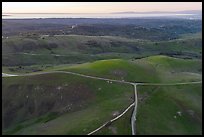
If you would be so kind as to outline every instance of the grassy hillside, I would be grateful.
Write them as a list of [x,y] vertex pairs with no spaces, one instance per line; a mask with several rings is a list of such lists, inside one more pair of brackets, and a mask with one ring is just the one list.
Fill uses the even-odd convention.
[[113,83],[109,83],[106,81],[95,80],[67,74],[62,74],[55,73],[51,74],[48,74],[24,77],[18,77],[2,78],[2,92],[3,100],[2,98],[3,120],[3,134],[87,134],[98,127],[105,122],[113,118],[113,112],[117,111],[120,112],[133,102],[132,95],[133,97],[133,87],[128,85]]
[[137,134],[144,135],[150,134],[181,135],[179,134],[187,135],[191,134],[192,135],[202,135],[202,84],[192,85],[168,86],[138,86],[139,101],[138,105],[137,122]]
[[129,61],[120,59],[104,60],[98,61],[91,63],[87,63],[78,65],[74,65],[69,67],[56,67],[57,70],[60,70],[71,71],[90,75],[116,79],[128,81],[139,82],[171,82],[176,83],[174,82],[194,81],[201,80],[202,78],[202,63],[200,60],[192,59],[179,59],[171,57],[165,56],[153,56],[149,57],[135,60],[131,60]]
[[119,59],[114,59],[110,60],[104,60],[98,61],[91,63],[87,63],[80,65],[72,66],[68,68],[61,70],[77,72],[79,73],[103,77],[129,81],[148,82],[152,81],[158,82],[159,80],[156,74],[156,72],[153,67],[147,68],[145,68],[137,64],[133,64],[130,62],[125,60]]
[[65,64],[80,63],[97,60],[118,58],[129,59],[139,58],[152,55],[156,55],[160,54],[164,55],[175,56],[182,58],[202,58],[202,38],[199,34],[199,37],[197,36],[189,38],[188,37],[180,39],[165,41],[154,42],[146,40],[132,39],[110,36],[94,36],[72,35],[65,36],[28,36],[12,36],[8,38],[3,38],[2,43],[2,50],[3,54],[2,59],[2,66],[17,66],[21,65],[26,66],[30,65],[55,64]]
[[[73,72],[97,77],[113,79],[122,81],[152,83],[170,83],[200,81],[202,80],[202,20],[164,19],[80,19],[71,19],[4,19],[2,22],[2,73],[15,74],[21,74],[30,73],[38,75],[13,77],[2,77],[2,135],[86,135],[99,127],[106,122],[114,118],[130,105],[134,100],[134,89],[132,85],[125,84],[82,77],[65,73],[56,73],[36,74],[40,72],[63,71]],[[202,134],[202,84],[196,84],[194,85],[166,86],[137,86],[138,98],[139,99],[137,113],[136,130],[136,134],[141,135],[158,134],[156,135],[167,134]],[[134,108],[131,108],[124,116],[96,133],[96,135],[131,135],[131,116]]]
[[174,83],[176,82],[195,81],[200,81],[202,78],[202,61],[197,59],[182,59],[165,56],[160,55],[158,56],[152,56],[138,60],[134,61],[137,64],[139,64],[143,66],[144,67],[152,66],[156,71],[157,74],[161,82],[170,82]]
[[94,61],[89,63],[77,64],[67,64],[54,66],[50,64],[46,65],[39,65],[25,66],[17,67],[19,66],[9,67],[3,67],[3,73],[28,73],[40,71],[51,71],[56,70],[71,71],[75,72],[89,75],[115,79],[128,81],[139,82],[171,82],[175,83],[176,82],[193,81],[197,81],[202,79],[202,61],[198,59],[182,59],[161,55],[156,56],[152,56],[140,59],[133,59],[129,60],[119,59],[113,59]]
[[105,127],[100,130],[93,135],[130,135],[132,134],[131,127],[131,123],[130,125],[131,119],[133,108],[131,109],[122,117],[108,126]]
[[175,58],[166,56],[162,56],[162,55],[160,56],[153,56],[145,58],[141,61],[144,61],[145,60],[153,64],[161,69],[163,68],[164,69],[179,71],[193,71],[197,72],[199,71],[198,68],[201,67],[201,62],[202,64],[201,60],[199,60],[193,59],[195,60],[189,59],[183,59]]
[[[48,74],[24,77],[17,77],[3,78],[2,88],[3,102],[3,134],[87,134],[112,118],[115,111],[120,112],[133,101],[133,87],[128,85],[113,83],[109,83],[105,81],[94,80],[68,74],[54,74]],[[140,100],[138,109],[137,134],[200,134],[200,121],[202,112],[200,107],[201,103],[201,85],[185,85],[187,86],[158,87],[154,86],[138,87],[138,92]],[[190,81],[198,81],[202,80],[202,64],[201,60],[195,59],[182,59],[159,55],[133,60],[115,59],[95,61],[94,62],[75,65],[66,65],[42,67],[42,71],[53,71],[57,70],[66,71],[70,71],[93,76],[136,82],[165,83],[172,83]],[[131,111],[129,111],[123,118],[95,134],[130,134],[130,129],[128,125]],[[182,111],[183,116],[181,121],[174,121],[174,114],[178,111]],[[152,115],[149,120],[147,115]],[[147,123],[152,120],[153,124]],[[190,117],[191,114],[195,114],[195,116]],[[166,122],[171,124],[164,125]],[[40,66],[32,66],[33,68]],[[161,122],[157,122],[162,118]],[[194,130],[190,128],[195,127]],[[3,69],[9,71],[5,68]]]

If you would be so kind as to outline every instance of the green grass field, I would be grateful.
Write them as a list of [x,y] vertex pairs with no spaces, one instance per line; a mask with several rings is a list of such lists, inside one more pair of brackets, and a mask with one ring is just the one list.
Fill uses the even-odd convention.
[[64,66],[53,68],[52,69],[52,70],[56,70],[71,71],[83,74],[102,77],[115,79],[136,82],[154,82],[159,83],[157,82],[163,83],[170,82],[172,83],[190,81],[197,81],[202,79],[202,62],[201,60],[193,59],[179,59],[171,57],[165,56],[153,56],[149,57],[135,60],[126,60],[120,59],[104,60],[98,61],[91,63],[84,63],[84,64],[69,66],[71,67]]
[[[157,55],[161,54],[175,56],[182,58],[197,58],[201,59],[202,55],[202,36],[198,33],[190,37],[188,36],[183,36],[182,38],[173,40],[153,42],[153,41],[137,39],[130,39],[121,37],[111,36],[91,36],[75,35],[59,36],[47,37],[41,38],[44,36],[34,37],[16,36],[12,36],[7,39],[2,39],[2,49],[3,53],[2,58],[2,62],[3,66],[19,66],[42,65],[47,64],[58,65],[62,64],[83,63],[93,61],[108,59],[131,59],[144,57],[153,55]],[[54,56],[56,55],[66,55],[64,56]],[[35,53],[37,55],[31,55]],[[28,53],[30,54],[23,54]]]
[[133,87],[125,84],[109,83],[105,81],[84,78],[67,74],[59,74],[48,74],[24,77],[17,77],[3,78],[2,89],[3,101],[2,99],[3,107],[3,134],[87,134],[99,126],[113,117],[112,113],[115,111],[121,111],[134,101],[130,98],[133,96]]
[[112,123],[112,124],[108,126],[103,128],[94,134],[95,135],[130,135],[132,134],[131,127],[131,123],[130,125],[131,119],[133,108],[131,108],[125,115],[116,121]]
[[[118,83],[109,83],[105,81],[96,80],[68,74],[55,73],[53,74],[47,74],[24,77],[15,77],[3,78],[2,88],[3,102],[3,134],[74,134],[87,134],[113,118],[113,112],[122,112],[128,105],[132,103],[134,94],[132,86]],[[139,103],[137,112],[136,133],[141,135],[152,134],[201,134],[202,130],[202,111],[201,107],[202,99],[202,87],[199,83],[198,85],[162,86],[138,86]],[[55,66],[49,65],[45,66],[35,65],[21,69],[17,67],[3,67],[3,72],[12,72],[10,68],[13,68],[13,72],[20,73],[34,73],[33,70],[41,68],[39,71],[45,72],[58,70],[65,71],[69,71],[94,76],[136,82],[165,83],[171,83],[193,81],[198,81],[202,80],[202,61],[198,59],[182,59],[160,55],[143,58],[127,60],[123,59],[112,59],[95,61],[81,64],[67,64]],[[99,135],[104,134],[131,134],[130,116],[133,110],[129,110],[122,118],[114,122],[110,125],[95,133]],[[181,112],[181,117],[176,113]]]
[[[3,125],[3,134],[74,134],[87,134],[100,126],[105,122],[113,118],[113,112],[120,112],[133,102],[133,86],[115,83],[110,84],[106,81],[95,80],[67,74],[47,74],[24,77],[18,77],[2,78]],[[4,73],[19,74],[43,72],[53,71],[57,70],[74,72],[82,74],[106,78],[135,82],[166,83],[170,83],[196,81],[202,81],[202,60],[198,58],[185,59],[161,55],[152,55],[157,48],[161,48],[161,44],[165,44],[170,51],[178,51],[176,46],[182,46],[183,41],[190,40],[189,36],[184,36],[179,40],[158,43],[154,50],[149,53],[153,43],[149,41],[142,41],[132,40],[131,43],[140,43],[140,49],[145,43],[145,48],[151,47],[150,49],[145,51],[145,54],[125,53],[103,53],[90,55],[86,53],[87,49],[83,49],[83,52],[78,49],[73,48],[77,46],[75,42],[79,37],[83,40],[79,41],[86,43],[87,39],[92,40],[98,39],[102,44],[111,40],[116,40],[116,37],[102,37],[100,41],[98,37],[68,36],[57,38],[49,37],[45,41],[47,44],[49,41],[60,40],[56,42],[62,42],[61,46],[52,51],[57,54],[65,54],[67,56],[59,57],[51,55],[49,50],[37,50],[32,53],[43,54],[34,56],[23,54],[10,54],[2,56],[4,61],[13,62],[13,66],[2,65],[2,69]],[[155,86],[138,86],[139,104],[137,114],[136,133],[141,135],[148,134],[202,134],[202,111],[201,106],[202,85],[184,85],[182,86],[163,87]],[[96,133],[97,135],[120,134],[131,134],[130,116],[133,110],[129,110],[122,118],[114,122]],[[67,41],[70,45],[69,49],[64,50],[63,45]],[[199,47],[191,52],[200,53]],[[191,45],[187,45],[185,50],[189,51]],[[120,40],[126,42],[130,40],[121,38]],[[182,111],[182,116],[178,116],[178,111]],[[134,57],[149,56],[139,59]],[[73,52],[66,54],[70,49]],[[25,64],[19,66],[18,62]],[[120,51],[124,50],[122,46]],[[194,35],[199,38],[201,36]],[[175,45],[175,47],[170,46]]]
[[135,61],[136,64],[139,64],[146,68],[150,68],[148,67],[150,66],[156,70],[156,74],[157,74],[160,80],[160,82],[165,83],[188,82],[186,81],[200,81],[202,78],[202,60],[194,59],[182,59],[158,55],[160,56],[152,56],[138,60]]
[[[132,19],[96,19],[88,18],[50,19],[36,19],[10,20],[4,19],[2,22],[2,73],[11,74],[33,74],[33,75],[10,77],[2,77],[2,135],[86,135],[117,116],[134,102],[134,86],[130,84],[118,83],[111,81],[88,78],[88,76],[92,76],[130,82],[153,83],[174,83],[202,81],[202,20],[178,19]],[[168,86],[145,86],[137,85],[138,101],[136,128],[136,135],[149,135],[153,134],[160,135],[202,135],[202,84],[188,84],[190,85]],[[98,131],[93,135],[132,135],[131,118],[134,108],[133,106],[127,113],[117,120]],[[74,72],[80,74],[87,75],[87,77],[65,73],[52,71]]]
[[[159,135],[163,134],[164,135],[202,135],[202,87],[201,83],[196,85],[190,85],[168,86],[138,86],[139,103],[138,107],[137,120],[137,134],[142,135],[154,134]],[[181,115],[177,114],[181,112]]]

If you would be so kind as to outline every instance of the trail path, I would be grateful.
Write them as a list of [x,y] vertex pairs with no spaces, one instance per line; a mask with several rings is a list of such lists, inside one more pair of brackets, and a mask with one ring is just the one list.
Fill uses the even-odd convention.
[[135,97],[134,101],[135,99],[134,105],[135,103],[134,107],[135,106],[132,114],[131,121],[132,135],[135,135],[136,133],[136,120],[137,106],[138,99],[137,98],[137,87],[136,89],[137,84],[132,85],[134,86],[134,93]]
[[130,108],[134,106],[134,103],[132,103],[129,107],[125,109],[122,113],[113,119],[109,121],[104,123],[103,125],[91,132],[86,135],[90,135],[93,134],[101,129],[109,124],[110,124],[123,116]]
[[134,109],[132,114],[131,121],[132,135],[136,135],[136,121],[137,105],[138,101],[137,96],[137,85],[148,86],[154,86],[152,85],[159,86],[166,86],[179,85],[196,84],[202,83],[202,81],[190,82],[171,83],[141,83],[124,81],[111,79],[99,77],[87,75],[82,74],[73,72],[65,71],[54,71],[50,72],[42,72],[27,74],[20,74],[18,75],[2,73],[2,77],[12,77],[29,76],[40,75],[44,74],[57,73],[61,73],[70,74],[83,77],[100,80],[112,82],[115,82],[120,83],[133,85],[134,89],[134,103],[133,103],[128,107],[119,115],[113,119],[105,123],[101,126],[93,131],[87,134],[90,135],[98,131],[107,125],[117,120],[123,116],[130,108],[134,106]]

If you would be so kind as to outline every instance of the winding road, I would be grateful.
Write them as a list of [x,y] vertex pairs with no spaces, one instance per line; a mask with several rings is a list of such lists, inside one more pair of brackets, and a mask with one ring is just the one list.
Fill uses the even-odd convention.
[[171,83],[142,83],[132,82],[116,80],[110,79],[99,77],[87,75],[82,74],[73,72],[65,71],[54,71],[50,72],[42,72],[27,74],[22,74],[18,75],[2,73],[2,77],[11,77],[28,76],[39,75],[43,74],[58,73],[63,73],[75,75],[88,78],[97,79],[97,80],[110,81],[120,83],[128,84],[133,85],[134,89],[134,103],[133,103],[128,107],[119,115],[113,119],[105,123],[101,126],[93,131],[87,134],[90,135],[96,132],[104,127],[109,124],[113,122],[123,116],[130,108],[134,106],[134,109],[132,114],[131,121],[132,135],[136,135],[136,121],[137,105],[138,101],[137,96],[137,85],[149,86],[156,85],[163,86],[178,85],[195,84],[203,83],[201,82],[203,81],[191,82]]
[[124,81],[116,80],[105,78],[93,76],[87,75],[82,74],[73,72],[65,71],[53,71],[49,72],[42,72],[27,74],[17,74],[19,75],[15,74],[17,75],[10,74],[2,73],[2,77],[6,77],[15,76],[17,77],[22,76],[29,76],[40,75],[44,74],[57,73],[62,73],[75,75],[88,78],[97,79],[97,80],[110,81],[120,83],[129,84],[133,84],[135,83]]
[[93,134],[107,125],[115,121],[124,115],[129,109],[135,105],[133,102],[129,107],[125,109],[122,113],[113,119],[107,122],[106,122],[101,126],[95,130],[87,134],[88,135],[89,135]]

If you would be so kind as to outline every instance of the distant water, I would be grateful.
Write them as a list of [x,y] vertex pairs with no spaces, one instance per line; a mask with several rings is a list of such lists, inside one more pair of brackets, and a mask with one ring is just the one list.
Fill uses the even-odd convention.
[[121,13],[115,14],[63,14],[59,13],[61,14],[6,14],[2,15],[2,19],[23,19],[40,18],[147,18],[161,17],[176,18],[181,18],[196,19],[197,17],[196,15],[192,14],[159,14],[134,14],[130,13],[126,14],[119,14]]

